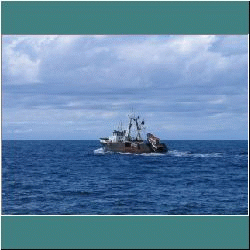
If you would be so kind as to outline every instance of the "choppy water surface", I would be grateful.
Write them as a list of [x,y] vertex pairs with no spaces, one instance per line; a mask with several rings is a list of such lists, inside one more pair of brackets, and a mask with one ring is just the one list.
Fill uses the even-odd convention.
[[248,141],[164,141],[171,150],[165,154],[145,154],[141,155],[106,153],[101,149],[98,141],[2,141],[2,214],[55,214],[92,215],[96,214],[131,215],[193,215],[197,214],[204,215],[237,215],[248,214]]

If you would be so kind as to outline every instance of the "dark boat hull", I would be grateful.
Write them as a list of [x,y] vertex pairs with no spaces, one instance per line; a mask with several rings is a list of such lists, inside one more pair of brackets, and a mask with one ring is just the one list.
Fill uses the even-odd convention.
[[139,142],[119,142],[117,143],[109,143],[101,144],[104,146],[104,150],[107,151],[117,152],[126,153],[136,153],[136,154],[157,152],[162,153],[167,152],[167,148],[164,143],[160,145],[162,146],[157,149],[153,149],[151,145],[149,143]]

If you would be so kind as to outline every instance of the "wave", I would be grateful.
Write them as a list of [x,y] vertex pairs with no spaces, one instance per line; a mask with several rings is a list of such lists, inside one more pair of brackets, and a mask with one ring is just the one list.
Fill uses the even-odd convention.
[[[130,155],[145,156],[163,156],[167,154],[165,153],[166,154],[162,153],[146,153],[138,154],[127,152],[117,152],[117,154],[126,155]],[[99,148],[95,150],[94,149],[94,154],[103,154],[101,155],[108,154],[112,154],[115,152],[109,151],[105,151],[104,148]]]
[[174,151],[169,151],[168,154],[169,155],[177,157],[223,157],[222,153],[194,153],[187,151],[181,152],[183,151],[172,150]]
[[94,154],[101,154],[102,155],[107,154],[111,154],[115,153],[111,151],[107,151],[103,148],[99,148],[95,150],[94,149]]
[[[164,156],[183,157],[223,157],[222,153],[203,153],[205,154],[199,153],[194,153],[187,151],[183,151],[171,150],[173,151],[169,151],[166,153],[157,153],[151,152],[153,153],[147,153],[137,154],[126,152],[118,152],[118,154],[125,155],[129,155],[146,156],[146,157],[153,156]],[[106,154],[110,154],[115,153],[110,151],[105,151],[104,148],[99,148],[95,150],[94,149],[94,154],[102,154],[102,155]]]
[[94,154],[105,154],[106,152],[105,153],[104,148],[99,148],[95,150],[94,149]]
[[165,156],[168,154],[166,153],[144,153],[140,155],[144,156]]

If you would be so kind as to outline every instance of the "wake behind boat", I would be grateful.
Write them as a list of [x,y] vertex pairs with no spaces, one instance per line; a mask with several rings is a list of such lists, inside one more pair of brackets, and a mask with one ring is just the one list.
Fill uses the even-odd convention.
[[[112,136],[104,138],[100,138],[100,142],[104,148],[105,151],[119,152],[126,153],[126,152],[131,153],[135,153],[139,154],[144,153],[153,153],[151,152],[159,153],[163,153],[168,151],[167,146],[163,143],[161,143],[159,138],[155,137],[152,133],[147,133],[147,140],[145,141],[142,139],[141,132],[144,128],[144,121],[140,121],[139,118],[134,115],[129,115],[129,124],[127,130],[122,130],[122,126],[119,130],[114,130]],[[132,128],[135,128],[135,137],[132,136]]]

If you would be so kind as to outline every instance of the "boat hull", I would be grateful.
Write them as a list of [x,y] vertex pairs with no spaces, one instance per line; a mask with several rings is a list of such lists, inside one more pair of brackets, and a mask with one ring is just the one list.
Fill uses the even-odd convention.
[[106,151],[118,152],[125,153],[134,153],[139,154],[146,153],[159,152],[163,152],[161,153],[167,152],[167,148],[164,143],[163,146],[158,150],[153,149],[149,143],[139,142],[121,142],[115,143],[109,142],[111,143],[103,143],[104,149]]

